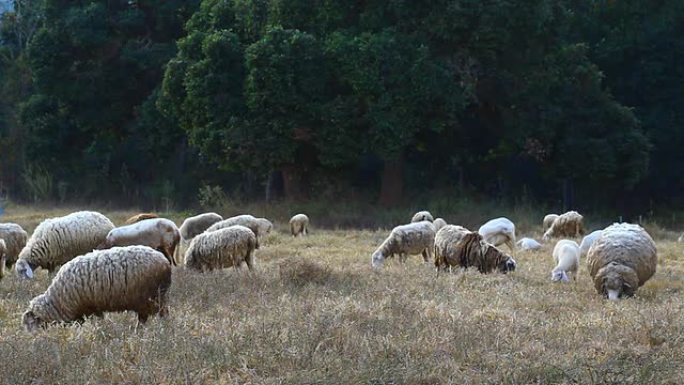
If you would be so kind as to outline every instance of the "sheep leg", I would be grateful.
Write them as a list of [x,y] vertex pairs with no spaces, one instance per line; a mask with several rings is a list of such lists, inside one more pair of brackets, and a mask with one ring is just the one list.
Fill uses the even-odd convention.
[[423,257],[425,263],[428,263],[429,261],[429,253],[427,248],[426,247],[421,253]]
[[140,313],[138,313],[138,323],[139,325],[143,325],[147,322],[148,316],[148,314]]
[[245,259],[245,263],[246,263],[249,270],[252,270],[254,266],[254,251],[252,250],[248,252],[248,254]]

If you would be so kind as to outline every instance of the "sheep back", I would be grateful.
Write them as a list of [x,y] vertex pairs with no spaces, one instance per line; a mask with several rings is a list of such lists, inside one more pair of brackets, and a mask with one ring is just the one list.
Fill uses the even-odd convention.
[[4,240],[6,244],[7,261],[6,262],[7,266],[10,266],[16,262],[19,254],[26,244],[27,243],[28,235],[26,231],[19,225],[14,223],[0,223],[0,239]]
[[438,231],[442,228],[447,225],[447,222],[442,218],[436,218],[433,222],[433,224],[435,228],[436,231]]
[[167,293],[171,283],[171,267],[166,258],[159,252],[145,246],[128,246],[102,250],[97,250],[75,258],[64,265],[59,271],[46,291],[32,300],[23,316],[23,323],[29,331],[52,322],[68,322],[81,320],[86,316],[94,314],[100,315],[104,312],[119,312],[128,310],[136,312],[141,323],[145,322],[148,316],[158,313],[163,316],[166,312]]
[[126,225],[132,224],[148,219],[158,218],[158,215],[154,213],[139,213],[128,218],[125,222]]
[[174,222],[168,219],[162,218],[152,218],[112,229],[108,234],[104,242],[97,248],[110,248],[116,246],[126,246],[139,245],[148,246],[158,250],[164,254],[172,265],[175,265],[174,252],[180,240],[180,234],[179,230]]
[[308,231],[309,219],[307,215],[303,214],[296,214],[290,219],[289,223],[290,225],[291,235],[295,237],[299,235],[307,235]]
[[182,239],[188,241],[202,233],[215,223],[224,220],[222,216],[213,212],[201,214],[191,217],[185,219],[179,229]]
[[575,211],[570,211],[561,215],[555,220],[553,222],[547,231],[543,235],[543,240],[549,240],[550,238],[565,237],[578,237],[584,234],[583,217],[582,215]]
[[514,223],[506,217],[499,217],[491,220],[482,225],[478,230],[478,233],[482,235],[484,241],[493,245],[498,246],[502,244],[506,244],[513,251],[516,242],[515,227]]
[[232,266],[238,268],[242,262],[246,263],[249,269],[253,269],[254,261],[253,253],[256,247],[256,236],[249,228],[240,225],[236,225],[212,231],[208,231],[197,236],[193,239],[188,248],[185,255],[185,265],[190,268],[202,271],[208,271]]
[[215,223],[208,228],[205,232],[211,232],[233,226],[242,226],[246,227],[252,231],[256,237],[256,249],[259,249],[260,245],[260,239],[266,235],[262,232],[268,227],[261,219],[264,218],[257,218],[251,215],[245,214],[247,215],[240,215],[225,219]]
[[412,216],[411,223],[413,223],[422,221],[426,221],[433,222],[434,220],[432,214],[428,211],[419,211]]

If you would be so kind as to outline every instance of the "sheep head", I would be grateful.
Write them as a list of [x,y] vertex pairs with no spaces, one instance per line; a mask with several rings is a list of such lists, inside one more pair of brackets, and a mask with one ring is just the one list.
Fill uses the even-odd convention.
[[33,271],[35,267],[36,266],[33,266],[25,260],[24,259],[20,259],[16,262],[15,267],[16,274],[27,279],[32,279],[33,277]]
[[22,323],[24,326],[26,331],[30,333],[36,330],[44,324],[40,317],[38,317],[32,310],[28,310],[22,314]]
[[597,291],[605,296],[610,300],[617,300],[621,297],[626,296],[632,296],[638,287],[639,281],[637,273],[631,268],[625,265],[620,264],[616,262],[612,262],[599,270],[594,278],[595,287]]
[[551,280],[554,282],[569,282],[570,280],[566,272],[565,271],[554,268],[551,274]]
[[383,254],[382,250],[378,249],[372,254],[371,259],[371,263],[373,268],[378,268],[382,267],[385,258]]

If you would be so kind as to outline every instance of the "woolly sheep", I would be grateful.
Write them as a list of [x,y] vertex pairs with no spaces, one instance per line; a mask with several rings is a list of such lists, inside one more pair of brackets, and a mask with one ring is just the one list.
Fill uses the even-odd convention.
[[525,237],[517,241],[516,245],[521,249],[524,250],[536,250],[540,249],[542,245],[537,241],[531,238],[529,238]]
[[510,271],[514,271],[516,267],[516,262],[511,256],[504,253],[494,246],[484,241],[482,235],[477,232],[471,232],[464,228],[457,226],[447,226],[439,231],[435,239],[435,265],[439,271],[448,267],[459,266],[463,268],[476,267],[478,271],[484,274],[489,273],[496,269],[503,273]]
[[420,211],[416,213],[415,213],[411,220],[411,224],[412,223],[423,221],[426,221],[433,222],[433,217],[429,211]]
[[171,283],[171,267],[166,258],[159,252],[145,246],[128,246],[102,250],[97,250],[75,258],[64,265],[59,271],[45,292],[31,300],[28,308],[22,317],[22,323],[29,332],[53,322],[64,322],[83,321],[86,316],[93,315],[102,316],[102,312],[120,312],[128,310],[137,312],[139,324],[145,323],[148,317],[157,313],[161,316],[167,315],[167,293]]
[[207,230],[212,225],[223,220],[222,216],[216,213],[211,212],[201,214],[191,217],[185,219],[179,228],[183,241],[190,241],[191,239]]
[[158,215],[154,213],[139,213],[127,219],[125,222],[126,225],[131,224],[133,224],[139,222],[143,220],[150,219],[158,218]]
[[594,241],[600,237],[602,233],[602,230],[596,230],[583,238],[580,244],[580,257],[586,257],[587,254],[590,248]]
[[558,214],[547,214],[543,219],[543,231],[545,232],[550,228],[553,223],[559,216]]
[[107,249],[116,246],[126,246],[139,245],[148,246],[162,252],[173,266],[177,264],[173,256],[176,248],[180,240],[180,232],[175,223],[170,220],[163,218],[153,218],[144,220],[128,225],[115,228],[108,233],[104,242],[97,247],[99,249]]
[[8,267],[13,265],[16,261],[20,252],[26,244],[28,237],[27,232],[19,225],[14,223],[0,223],[0,239],[4,240],[6,244],[7,250],[6,249],[7,257],[6,255],[7,260],[6,264]]
[[106,217],[98,212],[86,211],[80,211],[61,217],[47,219],[40,223],[20,253],[14,269],[18,275],[32,279],[34,268],[39,267],[46,269],[51,273],[61,265],[76,257],[92,250],[104,241],[107,235],[114,227],[113,223]]
[[229,227],[239,225],[249,228],[256,236],[256,249],[260,249],[260,241],[270,231],[273,226],[270,221],[269,221],[264,218],[257,218],[251,215],[241,215],[233,217],[214,223],[204,232],[210,232]]
[[616,223],[604,229],[601,236],[595,240],[589,250],[587,257],[588,268],[596,290],[611,300],[616,300],[622,296],[632,296],[638,288],[655,274],[657,263],[657,252],[655,243],[648,233],[638,225],[626,223]]
[[442,218],[436,218],[433,223],[434,227],[435,225],[435,230],[438,231],[442,228],[447,225],[447,222]]
[[7,259],[7,249],[5,241],[2,239],[0,239],[0,280],[4,277],[5,267]]
[[484,241],[495,246],[499,246],[502,244],[506,244],[512,252],[516,243],[515,228],[514,223],[505,217],[499,217],[491,220],[482,225],[477,232],[482,236]]
[[552,254],[557,266],[552,270],[551,277],[551,281],[557,281],[568,282],[569,280],[568,273],[572,273],[574,281],[579,268],[580,256],[580,249],[576,242],[571,240],[564,239],[558,241],[555,246]]
[[297,214],[292,217],[289,222],[290,226],[291,233],[294,238],[300,235],[304,236],[308,234],[309,218],[304,214]]
[[256,236],[249,228],[240,225],[236,225],[214,231],[202,233],[193,239],[185,255],[185,263],[186,267],[202,271],[209,271],[226,267],[233,267],[238,268],[242,262],[245,262],[250,270],[254,267],[254,251],[256,247]]
[[427,221],[421,221],[395,227],[384,241],[375,251],[371,257],[372,266],[375,268],[381,267],[385,259],[392,257],[396,254],[399,254],[400,262],[404,262],[407,255],[422,254],[424,261],[428,262],[433,256],[435,233],[434,225]]
[[570,237],[575,238],[584,234],[583,220],[583,216],[575,211],[570,211],[561,215],[553,222],[548,230],[544,234],[542,238],[545,242],[552,238],[565,237]]

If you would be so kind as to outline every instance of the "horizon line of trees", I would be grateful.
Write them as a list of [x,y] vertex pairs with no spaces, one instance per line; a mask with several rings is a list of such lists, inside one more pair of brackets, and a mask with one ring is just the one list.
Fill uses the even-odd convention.
[[385,206],[398,205],[409,197],[439,194],[469,194],[516,202],[523,199],[550,205],[580,208],[616,207],[635,214],[660,206],[681,207],[684,188],[679,172],[683,169],[684,65],[680,59],[684,53],[684,5],[678,2],[582,1],[437,0],[426,4],[409,1],[273,0],[118,0],[78,2],[63,0],[15,0],[13,7],[0,18],[0,195],[22,200],[97,200],[183,206],[195,204],[198,194],[217,188],[243,200],[320,197],[376,200]]

